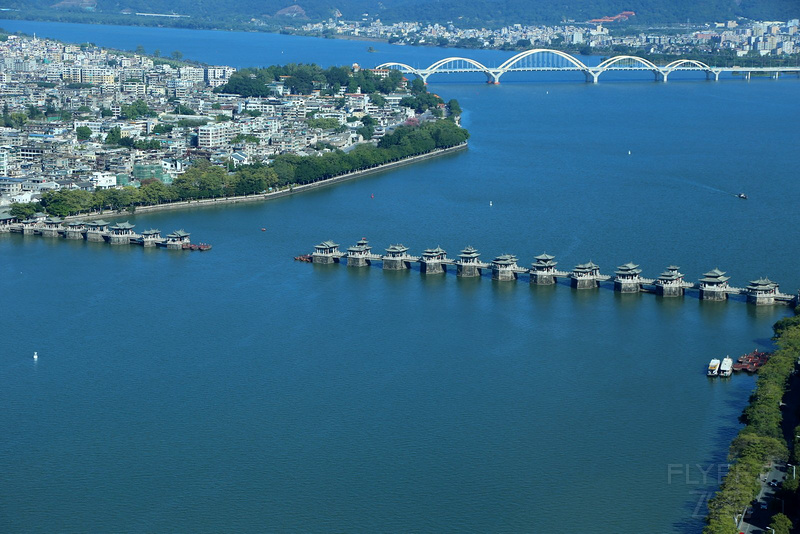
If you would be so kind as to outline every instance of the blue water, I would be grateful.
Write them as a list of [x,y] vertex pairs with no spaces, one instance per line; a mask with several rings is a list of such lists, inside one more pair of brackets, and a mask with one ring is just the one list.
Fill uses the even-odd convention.
[[[546,249],[566,268],[592,259],[606,272],[632,259],[651,277],[676,262],[691,280],[718,265],[738,287],[762,275],[775,279],[787,293],[797,289],[796,149],[799,139],[798,79],[707,82],[689,76],[661,85],[637,75],[591,86],[570,75],[521,76],[490,87],[475,76],[431,78],[430,90],[460,101],[472,138],[467,152],[265,204],[188,210],[130,217],[137,228],[186,229],[215,248],[209,253],[180,253],[11,235],[0,235],[0,289],[5,317],[0,330],[0,431],[0,525],[6,531],[297,531],[700,532],[697,504],[716,486],[716,476],[754,381],[747,376],[711,381],[702,374],[709,359],[769,346],[772,322],[789,312],[784,307],[756,308],[738,300],[722,303],[616,294],[607,288],[579,293],[564,285],[544,287],[442,276],[295,263],[291,258],[327,238],[348,246],[365,235],[378,250],[399,241],[418,251],[439,244],[453,254],[470,243],[487,258],[513,252],[525,266]],[[125,48],[180,49],[189,57],[240,66],[300,61],[329,64],[401,59],[426,64],[452,51],[379,45],[381,59],[366,53],[366,44],[269,35],[2,21],[4,29]]]

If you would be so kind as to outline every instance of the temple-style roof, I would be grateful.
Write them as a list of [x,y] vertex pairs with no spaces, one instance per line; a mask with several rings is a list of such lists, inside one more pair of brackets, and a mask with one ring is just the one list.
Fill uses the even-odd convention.
[[182,229],[173,232],[167,235],[168,238],[177,239],[178,239],[191,236],[189,235],[191,234]]
[[473,259],[477,258],[481,254],[471,246],[468,246],[464,249],[463,249],[459,255],[459,257]]
[[127,221],[119,223],[118,223],[111,227],[112,230],[130,230],[134,228],[136,226],[131,224]]
[[682,279],[684,275],[676,269],[671,269],[670,266],[667,271],[661,273],[658,278],[658,281],[667,282],[676,281]]
[[446,255],[446,251],[439,246],[438,246],[434,249],[425,249],[423,253],[423,256],[429,256]]
[[78,221],[74,221],[67,223],[67,225],[65,226],[72,228],[82,227],[86,224],[84,222]]
[[150,229],[141,232],[142,235],[145,236],[159,235],[160,234],[160,230],[156,229]]
[[675,265],[671,265],[666,268],[668,272],[669,271],[679,271],[680,269],[680,267]]
[[43,222],[47,224],[59,224],[64,221],[63,220],[57,217],[46,217]]
[[750,281],[746,289],[749,291],[768,291],[777,290],[778,284],[772,281],[767,278],[761,278],[757,280]]
[[627,263],[619,266],[615,272],[616,275],[621,276],[637,276],[642,272],[641,269],[638,269],[638,265],[631,262]]
[[348,252],[359,252],[363,253],[368,252],[372,247],[368,246],[368,241],[364,238],[360,239],[356,245],[348,248]]
[[533,269],[555,268],[558,262],[553,261],[555,257],[544,253],[540,255],[535,256],[536,262],[532,263]]
[[704,277],[699,280],[701,283],[719,284],[726,282],[731,278],[724,276],[725,272],[721,271],[717,268],[716,268],[711,271],[704,273]]
[[89,226],[93,227],[97,227],[108,226],[110,223],[107,221],[100,219],[98,220],[92,221],[86,224]]
[[336,248],[340,245],[330,240],[326,240],[314,247],[320,249],[324,248],[327,249],[332,248]]
[[573,271],[578,272],[587,272],[599,270],[599,266],[595,264],[591,261],[583,264],[576,265]]
[[385,249],[387,253],[392,254],[403,254],[409,250],[408,248],[401,244],[393,244],[395,245],[391,245],[386,249]]
[[511,266],[517,264],[517,257],[513,255],[509,254],[503,254],[497,257],[491,262],[494,264],[504,266]]

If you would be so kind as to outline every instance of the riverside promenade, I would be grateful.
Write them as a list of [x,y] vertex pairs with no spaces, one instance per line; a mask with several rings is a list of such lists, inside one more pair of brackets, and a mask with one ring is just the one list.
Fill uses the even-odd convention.
[[[267,201],[326,187],[343,182],[356,179],[446,155],[459,152],[468,148],[469,143],[465,142],[456,146],[440,149],[377,166],[344,174],[307,184],[286,186],[278,190],[270,192],[250,195],[179,201],[161,204],[136,206],[133,213],[139,214],[162,211],[253,202]],[[64,217],[64,221],[79,220],[89,220],[97,218],[128,217],[132,214],[128,209],[118,209]],[[2,221],[0,221],[0,233],[2,230]]]

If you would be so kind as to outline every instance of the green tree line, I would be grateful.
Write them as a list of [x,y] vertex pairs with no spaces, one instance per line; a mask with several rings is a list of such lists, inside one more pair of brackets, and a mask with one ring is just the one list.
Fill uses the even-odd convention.
[[[767,363],[759,370],[757,384],[740,419],[745,425],[730,445],[729,458],[732,464],[717,493],[708,503],[707,525],[703,534],[737,534],[735,518],[740,518],[744,510],[760,491],[759,477],[768,463],[773,460],[788,460],[789,451],[782,427],[783,417],[781,404],[800,355],[800,316],[782,319],[774,325],[775,338],[777,349]],[[772,521],[776,532],[788,533],[792,523],[784,514],[777,514]],[[797,480],[787,481],[781,491],[784,498],[796,498]]]
[[329,152],[320,157],[312,156],[279,155],[268,166],[260,163],[241,166],[229,173],[224,167],[212,165],[206,160],[199,160],[169,185],[154,179],[144,180],[139,188],[131,186],[90,192],[81,190],[63,190],[43,193],[41,203],[15,204],[10,212],[14,217],[27,218],[40,209],[51,215],[60,217],[110,209],[128,209],[135,210],[136,206],[161,204],[175,201],[227,197],[262,193],[270,188],[307,184],[352,172],[371,168],[435,150],[459,145],[468,139],[469,133],[450,120],[441,120],[417,126],[401,126],[382,138],[378,145],[361,145],[347,153],[340,151]]
[[385,77],[379,77],[369,70],[360,70],[356,73],[351,67],[335,66],[325,69],[315,64],[299,64],[291,63],[286,65],[275,65],[264,68],[253,68],[243,69],[234,73],[226,84],[216,89],[217,92],[236,94],[247,97],[266,97],[274,94],[268,84],[281,81],[296,94],[310,94],[313,89],[325,87],[322,94],[335,95],[343,87],[353,94],[359,87],[362,93],[376,93],[389,94],[399,87],[403,76],[401,72],[393,70]]

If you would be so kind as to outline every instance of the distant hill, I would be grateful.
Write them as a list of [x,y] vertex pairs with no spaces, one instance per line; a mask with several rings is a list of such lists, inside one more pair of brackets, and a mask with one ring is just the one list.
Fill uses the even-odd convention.
[[197,20],[244,21],[255,18],[267,21],[326,19],[339,12],[344,20],[356,20],[367,14],[387,22],[417,20],[427,22],[452,22],[462,26],[494,26],[514,23],[533,24],[551,24],[566,20],[585,21],[628,11],[637,13],[632,21],[649,24],[663,22],[701,22],[722,21],[740,16],[753,19],[770,20],[783,20],[800,17],[800,0],[504,0],[216,0],[0,0],[0,7],[15,8],[25,12],[47,13],[54,15],[81,12],[85,15],[94,14],[99,18],[139,12],[188,15]]

